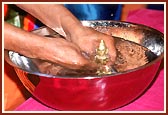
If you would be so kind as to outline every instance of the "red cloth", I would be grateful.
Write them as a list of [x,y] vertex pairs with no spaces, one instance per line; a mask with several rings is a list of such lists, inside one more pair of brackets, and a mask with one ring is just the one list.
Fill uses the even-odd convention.
[[[114,110],[115,111],[163,111],[164,109],[164,71],[163,64],[160,70],[159,68],[158,75],[156,78],[156,79],[152,85],[143,95],[133,102],[121,108]],[[141,9],[143,10],[138,10],[130,12],[128,16],[127,21],[137,23],[146,25],[154,28],[162,32],[164,31],[164,12],[162,11],[153,10],[145,9]],[[57,111],[55,110],[50,108],[38,102],[32,98],[29,98],[29,99],[17,108],[16,107],[16,111]]]

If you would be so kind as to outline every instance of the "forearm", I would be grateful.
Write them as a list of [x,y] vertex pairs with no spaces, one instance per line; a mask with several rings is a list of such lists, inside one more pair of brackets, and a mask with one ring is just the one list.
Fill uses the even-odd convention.
[[[64,34],[64,36],[70,36],[71,33],[74,33],[74,30],[78,30],[82,29],[80,21],[68,10],[62,5],[56,4],[24,4],[19,4],[16,6],[18,6],[28,12],[32,15],[38,19],[47,26],[54,29],[56,31],[60,33],[60,34]],[[63,31],[61,30],[62,28],[63,30]],[[66,33],[63,33],[64,32]]]
[[38,58],[35,56],[37,51],[39,52],[40,50],[40,46],[39,48],[38,44],[43,44],[43,40],[40,36],[39,38],[38,36],[33,34],[20,29],[20,28],[15,27],[5,22],[4,25],[4,48],[7,50],[11,50],[19,53],[26,56],[33,58]]

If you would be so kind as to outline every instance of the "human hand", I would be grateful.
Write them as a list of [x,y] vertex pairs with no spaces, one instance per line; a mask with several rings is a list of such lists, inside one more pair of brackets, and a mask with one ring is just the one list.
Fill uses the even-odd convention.
[[[112,63],[114,62],[116,56],[116,52],[114,46],[113,40],[112,37],[106,35],[98,32],[90,28],[82,26],[81,22],[67,9],[62,5],[54,4],[47,5],[39,4],[41,5],[34,4],[28,5],[18,4],[19,7],[22,8],[38,19],[42,22],[47,26],[51,28],[63,36],[68,40],[71,41],[77,45],[78,45],[81,50],[89,55],[93,55],[100,42],[102,39],[104,40],[107,47],[108,47],[109,53],[110,58]],[[53,15],[53,13],[54,12],[58,15]]]
[[81,27],[83,29],[77,29],[71,36],[70,34],[70,38],[67,39],[71,39],[73,43],[77,44],[81,49],[81,50],[85,52],[90,56],[94,56],[97,48],[98,48],[101,40],[104,40],[106,47],[107,45],[108,50],[108,54],[110,59],[110,63],[108,64],[113,64],[115,61],[116,55],[116,51],[114,43],[114,40],[112,36],[106,34],[109,34],[107,33],[105,34],[97,31],[92,28],[88,27],[83,27],[85,26]]
[[21,54],[27,57],[35,59],[39,59],[44,60],[51,63],[56,64],[63,67],[71,69],[86,69],[84,68],[88,66],[91,67],[93,69],[94,64],[88,59],[82,53],[79,47],[72,43],[62,38],[52,38],[40,36],[33,33],[27,32],[19,28],[13,26],[9,24],[5,23],[5,30],[4,34],[5,40],[5,49],[7,50],[11,50]]
[[43,60],[47,60],[47,61],[55,63],[57,65],[62,66],[66,68],[73,69],[85,69],[89,66],[90,68],[88,69],[92,69],[96,67],[95,63],[89,59],[90,58],[86,56],[85,53],[82,52],[78,46],[73,43],[61,38],[54,38],[50,39],[46,38],[44,42],[45,42],[43,52],[42,51],[39,55],[38,53],[38,58]]

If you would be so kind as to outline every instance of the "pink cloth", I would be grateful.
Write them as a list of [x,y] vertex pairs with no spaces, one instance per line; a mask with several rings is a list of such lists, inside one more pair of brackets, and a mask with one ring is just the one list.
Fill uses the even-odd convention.
[[[140,97],[133,102],[121,108],[114,110],[115,111],[163,111],[164,109],[164,71],[163,64],[161,68],[158,72],[158,75],[156,79],[148,90]],[[142,9],[140,10],[136,10],[129,13],[127,20],[128,22],[132,22],[146,25],[154,28],[162,32],[164,31],[164,12],[162,11],[152,10],[146,9]],[[34,99],[32,98],[30,98],[22,104],[18,107],[17,106],[16,111],[57,111],[55,110],[50,108],[40,103]]]

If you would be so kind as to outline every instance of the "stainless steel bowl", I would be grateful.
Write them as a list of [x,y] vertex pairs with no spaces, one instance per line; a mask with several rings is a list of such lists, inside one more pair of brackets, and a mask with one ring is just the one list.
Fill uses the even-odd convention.
[[[113,21],[102,21],[82,21],[83,25],[95,28],[98,26],[104,27],[106,29],[110,27],[113,36],[124,38],[124,39],[135,42],[147,48],[153,52],[158,57],[146,65],[140,67],[123,72],[118,73],[109,75],[99,76],[86,76],[82,77],[56,76],[51,74],[41,73],[38,68],[38,65],[35,65],[31,59],[12,51],[7,51],[5,52],[8,58],[9,63],[16,67],[15,70],[24,85],[32,94],[35,98],[50,107],[61,110],[110,110],[115,109],[129,103],[134,100],[144,92],[148,87],[154,78],[157,72],[161,62],[163,58],[164,48],[164,42],[163,33],[160,32],[152,28],[142,25],[127,22]],[[44,27],[34,31],[37,34],[45,36],[55,37],[59,36],[57,33],[46,27]],[[37,78],[36,80],[33,78]]]

